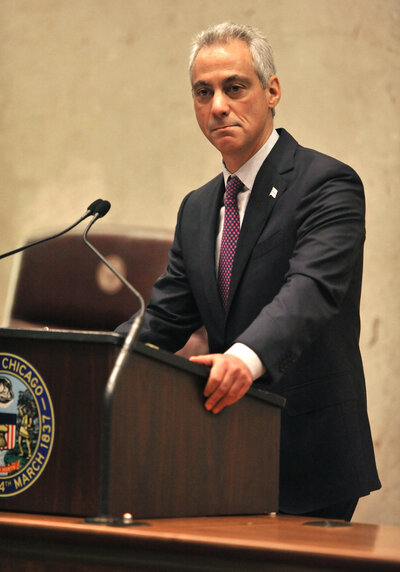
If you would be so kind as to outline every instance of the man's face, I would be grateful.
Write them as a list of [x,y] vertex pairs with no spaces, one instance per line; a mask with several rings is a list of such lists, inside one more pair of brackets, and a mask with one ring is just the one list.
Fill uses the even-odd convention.
[[222,154],[226,167],[233,173],[259,150],[273,130],[272,108],[278,103],[280,96],[279,80],[275,75],[271,77],[265,90],[262,87],[254,68],[252,57],[246,43],[240,40],[232,40],[227,43],[203,47],[196,56],[192,71],[192,84],[195,112],[198,123],[205,136]]

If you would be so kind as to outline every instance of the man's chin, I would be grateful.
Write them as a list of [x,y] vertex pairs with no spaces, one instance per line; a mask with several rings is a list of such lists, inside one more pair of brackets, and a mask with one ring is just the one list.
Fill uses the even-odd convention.
[[224,131],[214,131],[209,138],[209,140],[221,153],[224,150],[229,151],[230,149],[233,151],[236,149],[240,148],[240,144],[235,134],[228,130]]
[[240,146],[238,143],[231,139],[232,140],[225,140],[221,141],[221,140],[211,142],[213,143],[213,144],[223,156],[228,155],[236,154],[240,150]]

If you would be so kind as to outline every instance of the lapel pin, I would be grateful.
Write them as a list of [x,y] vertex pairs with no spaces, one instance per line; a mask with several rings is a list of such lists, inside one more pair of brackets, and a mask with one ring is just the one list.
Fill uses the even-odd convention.
[[278,190],[274,187],[273,187],[270,192],[269,195],[270,196],[275,199],[278,193]]

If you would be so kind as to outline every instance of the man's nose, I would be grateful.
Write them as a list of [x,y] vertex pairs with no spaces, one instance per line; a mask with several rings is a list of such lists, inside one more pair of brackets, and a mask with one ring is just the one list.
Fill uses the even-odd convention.
[[228,99],[226,94],[221,91],[216,91],[214,94],[212,104],[212,112],[218,116],[223,115],[227,115],[229,111],[229,104]]

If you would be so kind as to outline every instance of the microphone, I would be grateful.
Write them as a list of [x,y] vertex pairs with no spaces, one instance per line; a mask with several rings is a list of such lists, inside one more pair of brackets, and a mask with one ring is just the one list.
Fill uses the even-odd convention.
[[97,199],[90,204],[87,209],[85,213],[74,223],[70,226],[64,230],[48,237],[40,239],[13,250],[0,255],[0,260],[7,257],[37,245],[59,237],[68,232],[89,216],[97,215],[97,219],[98,218],[105,215],[108,211],[110,207],[102,214],[99,213],[99,209],[102,213],[105,208],[104,203],[111,204],[107,201],[103,201],[102,199]]
[[[95,217],[92,222],[92,223],[99,218],[101,218],[107,214],[111,207],[111,203],[110,202],[106,200],[98,199],[98,200],[93,203],[92,202],[93,209],[93,213]],[[89,227],[90,228],[91,224]]]
[[136,341],[143,318],[145,307],[144,299],[141,295],[104,257],[88,240],[87,236],[90,229],[96,220],[104,216],[109,210],[111,206],[108,201],[103,201],[96,205],[94,216],[84,232],[83,239],[85,243],[107,267],[139,300],[140,304],[140,309],[134,319],[110,374],[105,388],[103,400],[103,418],[101,444],[102,454],[100,464],[100,513],[98,516],[87,518],[86,522],[98,524],[108,523],[113,520],[108,517],[108,503],[109,479],[108,469],[110,465],[111,443],[112,402],[115,389],[122,371]]

